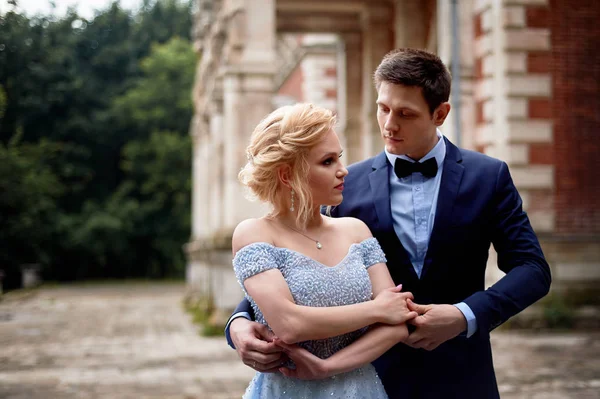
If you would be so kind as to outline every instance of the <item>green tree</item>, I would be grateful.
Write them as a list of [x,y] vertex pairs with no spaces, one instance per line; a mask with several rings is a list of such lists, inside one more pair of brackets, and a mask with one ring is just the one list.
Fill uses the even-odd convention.
[[[127,172],[127,179],[116,194],[119,198],[126,192],[128,198],[137,198],[137,207],[131,207],[131,220],[135,220],[134,242],[143,244],[144,248],[151,249],[148,255],[146,275],[153,277],[182,276],[184,268],[184,259],[181,247],[189,238],[190,226],[191,160],[191,141],[189,136],[174,132],[163,131],[153,133],[149,139],[131,142],[124,148],[124,168]],[[119,200],[112,203],[120,207]]]
[[184,261],[181,246],[189,237],[190,223],[191,169],[191,143],[188,133],[192,110],[191,91],[197,59],[189,41],[176,37],[164,44],[153,46],[151,54],[140,63],[144,74],[129,91],[115,100],[115,107],[120,113],[119,122],[150,132],[150,136],[131,141],[124,147],[122,168],[125,173],[125,180],[116,195],[137,199],[137,215],[130,218],[137,221],[134,241],[138,243],[148,242],[146,248],[151,248],[147,274],[161,277],[182,273]]
[[63,193],[64,187],[51,166],[61,151],[60,145],[44,140],[34,144],[20,142],[21,134],[17,134],[5,145],[0,142],[0,265],[7,274],[6,287],[13,287],[19,285],[19,266],[25,263],[48,263],[51,250],[51,243],[54,237],[57,213],[57,200]]
[[191,88],[194,80],[194,72],[197,59],[189,41],[178,37],[174,37],[164,44],[153,44],[150,56],[142,60],[141,65],[142,77],[138,78],[133,85],[126,93],[115,100],[113,112],[117,115],[120,122],[127,127],[134,127],[138,130],[147,134],[160,130],[168,130],[186,134],[188,129],[192,114]]
[[[72,11],[63,17],[37,16],[30,18],[10,11],[0,16],[0,84],[4,89],[4,105],[0,114],[0,141],[6,164],[0,175],[2,189],[13,187],[13,192],[39,199],[52,199],[54,206],[41,212],[32,198],[15,203],[13,194],[0,193],[5,204],[0,219],[6,222],[11,215],[30,210],[52,229],[43,235],[44,251],[35,251],[24,248],[7,252],[3,262],[44,262],[47,278],[64,280],[71,279],[172,274],[169,267],[176,264],[180,271],[182,259],[180,245],[187,240],[190,221],[178,216],[176,222],[152,223],[160,212],[150,213],[152,199],[161,197],[162,193],[148,194],[146,178],[169,180],[169,175],[153,176],[157,171],[144,171],[141,162],[153,162],[165,148],[156,144],[155,153],[146,153],[157,141],[156,137],[180,141],[183,161],[189,160],[188,126],[192,112],[190,96],[195,58],[188,41],[174,37],[189,37],[192,20],[192,1],[163,0],[147,1],[139,12],[133,13],[122,10],[116,1],[87,21]],[[27,168],[34,168],[28,181],[40,181],[39,193],[9,177],[24,177]],[[35,237],[37,226],[21,222],[21,236]],[[170,193],[162,213],[171,212],[170,203],[179,204]],[[49,180],[58,191],[45,192]],[[169,185],[149,184],[158,191]],[[176,252],[174,240],[181,240]],[[185,213],[189,206],[176,209]]]

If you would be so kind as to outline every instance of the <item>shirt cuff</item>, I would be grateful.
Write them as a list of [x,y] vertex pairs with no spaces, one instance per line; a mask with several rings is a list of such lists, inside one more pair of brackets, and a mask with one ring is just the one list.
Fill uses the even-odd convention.
[[249,313],[247,312],[239,312],[234,314],[233,314],[228,321],[225,327],[225,333],[227,342],[229,346],[235,350],[236,349],[230,336],[229,329],[231,322],[235,319],[241,317],[243,317],[251,321],[252,320]]
[[467,338],[471,337],[477,330],[477,325],[476,318],[473,312],[469,306],[466,303],[463,302],[453,305],[458,308],[463,314],[467,322],[467,330],[466,334]]

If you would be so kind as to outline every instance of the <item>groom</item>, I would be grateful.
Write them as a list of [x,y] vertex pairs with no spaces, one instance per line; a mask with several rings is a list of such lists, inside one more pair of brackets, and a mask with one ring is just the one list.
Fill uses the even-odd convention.
[[[398,344],[374,362],[376,368],[390,398],[411,399],[458,398],[499,398],[492,360],[489,332],[548,293],[551,280],[549,268],[505,163],[482,154],[457,148],[438,131],[450,111],[449,99],[451,80],[448,70],[436,55],[416,49],[400,49],[386,55],[374,74],[377,93],[377,119],[386,149],[376,156],[348,167],[343,202],[332,211],[332,217],[353,216],[365,222],[381,245],[388,259],[387,266],[396,284],[402,283],[404,291],[412,292],[416,302],[408,305],[421,315],[412,321],[412,332],[405,343]],[[247,320],[252,312],[248,303],[243,301],[236,310],[227,328],[228,342],[235,347],[245,363],[260,371],[270,371],[280,364],[280,354],[274,345],[268,342],[269,334],[265,326]],[[498,252],[498,266],[507,275],[485,291],[484,278],[490,244]]]

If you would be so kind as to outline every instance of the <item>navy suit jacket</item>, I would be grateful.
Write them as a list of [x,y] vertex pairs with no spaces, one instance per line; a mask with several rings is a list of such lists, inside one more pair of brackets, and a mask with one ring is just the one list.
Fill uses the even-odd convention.
[[[450,304],[465,302],[476,315],[478,330],[470,339],[462,335],[446,342],[432,351],[411,348],[403,344],[396,345],[373,363],[376,368],[390,398],[411,399],[458,398],[499,398],[493,366],[489,335],[491,330],[547,294],[551,280],[550,270],[527,216],[522,209],[522,202],[505,163],[476,152],[460,149],[445,138],[447,148],[437,205],[437,210],[421,277],[417,276],[406,251],[394,231],[390,205],[389,176],[391,166],[384,152],[374,157],[348,167],[349,173],[345,180],[344,199],[331,213],[333,217],[355,217],[365,222],[379,242],[388,260],[387,265],[394,282],[403,285],[403,291],[412,291],[418,304]],[[484,281],[489,248],[492,243],[498,254],[498,266],[507,275],[485,291]],[[248,303],[244,300],[235,311],[250,311]]]

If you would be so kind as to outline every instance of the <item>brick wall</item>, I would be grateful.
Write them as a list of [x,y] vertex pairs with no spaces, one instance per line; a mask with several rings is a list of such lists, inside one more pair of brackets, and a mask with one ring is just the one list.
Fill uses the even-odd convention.
[[[552,76],[553,99],[551,108],[554,125],[554,135],[552,156],[555,163],[555,191],[554,195],[556,214],[555,233],[563,235],[587,235],[600,233],[600,51],[600,0],[550,0],[551,13],[531,13],[531,19],[546,19],[550,22],[552,47],[550,65]],[[548,104],[542,103],[532,106],[533,114],[547,116]],[[541,152],[548,152],[548,148],[542,148]]]
[[501,2],[493,0],[481,0],[475,3],[473,12],[474,50],[475,112],[476,136],[475,149],[507,162],[516,185],[524,201],[524,205],[537,232],[551,233],[554,229],[555,216],[554,195],[554,167],[551,77],[550,8],[547,0],[525,0]]

